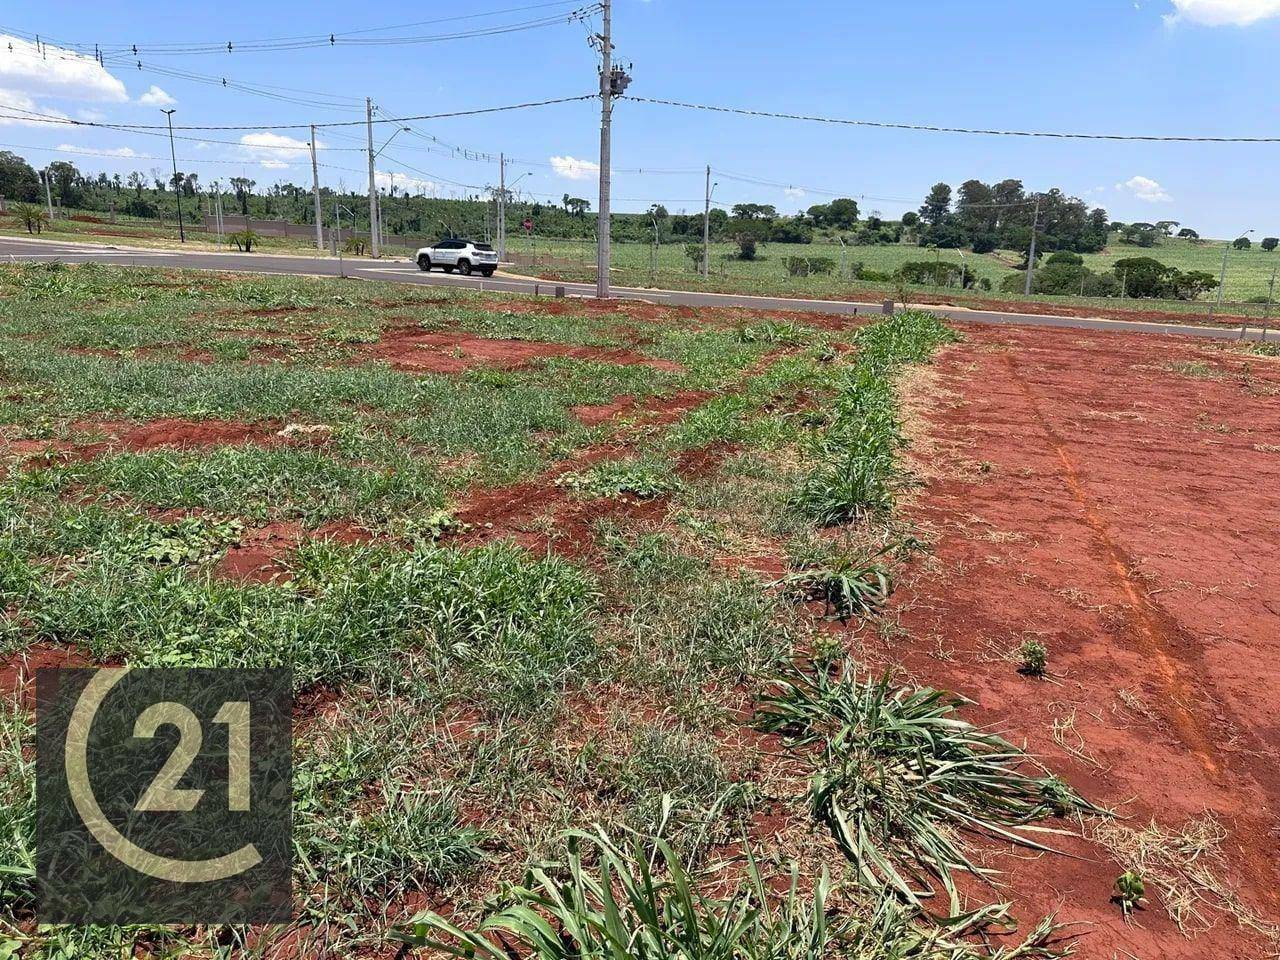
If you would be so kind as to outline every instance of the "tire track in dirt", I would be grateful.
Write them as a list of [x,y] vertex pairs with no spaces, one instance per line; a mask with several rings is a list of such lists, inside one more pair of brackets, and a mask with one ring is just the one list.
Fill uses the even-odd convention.
[[1086,490],[1064,439],[1047,420],[1034,393],[1021,373],[1011,352],[1000,356],[1008,368],[1011,380],[1023,393],[1038,425],[1062,466],[1062,478],[1078,507],[1097,544],[1106,556],[1112,577],[1137,625],[1137,629],[1129,631],[1145,654],[1158,666],[1164,686],[1169,695],[1166,701],[1173,724],[1185,744],[1215,781],[1222,781],[1222,768],[1214,735],[1200,714],[1186,705],[1193,702],[1192,689],[1200,686],[1187,676],[1182,664],[1172,656],[1172,647],[1187,644],[1188,639],[1173,617],[1156,603],[1145,586],[1133,576],[1133,561],[1116,540],[1106,519],[1099,511]]

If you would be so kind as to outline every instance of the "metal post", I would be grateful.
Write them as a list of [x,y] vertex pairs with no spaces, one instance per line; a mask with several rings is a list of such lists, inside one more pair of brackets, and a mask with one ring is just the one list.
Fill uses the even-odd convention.
[[176,109],[161,109],[166,114],[171,148],[171,158],[173,167],[175,196],[177,205],[177,217],[181,242],[185,243],[185,239],[181,203],[181,185],[178,181],[178,174],[172,124],[172,115]]
[[596,295],[598,299],[608,299],[610,292],[610,278],[609,273],[611,254],[610,246],[611,232],[610,208],[611,128],[612,96],[612,52],[611,29],[612,0],[602,0],[601,68],[600,77],[601,117],[599,172],[597,261],[597,276]]
[[1263,324],[1261,337],[1261,341],[1265,343],[1267,340],[1269,324],[1270,311],[1274,297],[1274,290],[1277,277],[1277,268],[1273,265],[1273,272],[1270,279],[1268,298],[1264,311]]
[[335,200],[335,216],[337,236],[336,239],[336,247],[339,265],[339,276],[344,277],[344,271],[342,255],[341,230],[341,205]]
[[[1225,276],[1227,268],[1228,253],[1231,247],[1231,241],[1224,242],[1224,244],[1219,286],[1216,301],[1216,307],[1220,310],[1223,300],[1223,296],[1225,284]],[[1208,320],[1212,322],[1215,310],[1215,303],[1211,301],[1208,314]]]
[[500,180],[497,215],[498,251],[498,259],[500,263],[506,260],[506,198],[505,175],[505,155],[500,152]]
[[708,276],[709,268],[709,214],[712,188],[711,183],[711,168],[709,163],[706,168],[706,177],[704,211],[703,242],[702,275],[705,280]]
[[316,142],[316,130],[315,125],[310,125],[311,135],[310,149],[313,172],[313,192],[317,250],[322,254],[324,251],[324,246],[320,189],[318,178],[317,147]]
[[51,196],[51,176],[49,168],[46,168],[43,174],[46,190],[46,198],[50,224],[54,219],[54,213]]
[[366,98],[366,112],[368,167],[368,180],[370,211],[370,242],[371,256],[377,259],[380,255],[380,239],[378,225],[378,204],[375,180],[375,157],[373,145],[372,106],[371,98]]
[[1024,287],[1024,295],[1030,296],[1032,292],[1033,275],[1035,263],[1036,243],[1038,227],[1038,216],[1040,204],[1040,200],[1038,196],[1035,202],[1032,231],[1028,257],[1028,262]]

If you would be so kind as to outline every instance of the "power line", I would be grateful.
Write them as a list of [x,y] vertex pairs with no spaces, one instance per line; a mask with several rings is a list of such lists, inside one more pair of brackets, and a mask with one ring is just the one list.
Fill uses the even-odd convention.
[[[596,99],[600,95],[594,92],[586,95],[557,98],[491,107],[403,117],[376,118],[372,122],[376,124],[394,123],[401,124],[410,122],[482,115]],[[37,122],[95,128],[134,131],[150,131],[167,129],[162,125],[146,124],[127,124],[80,120],[46,114],[9,104],[0,103],[0,109],[15,111],[22,116],[16,118]],[[248,125],[176,125],[174,130],[197,131],[248,131],[309,129],[312,124],[300,123],[278,124],[272,122]],[[314,124],[318,128],[361,126],[365,124],[364,120],[332,121]]]
[[[410,36],[384,37],[358,36],[366,33],[395,29],[390,27],[301,36],[197,44],[169,43],[138,44],[132,43],[94,44],[52,40],[54,46],[84,55],[137,55],[144,52],[153,56],[179,56],[282,51],[344,46],[363,47],[427,44],[467,38],[501,35],[565,23],[571,23],[596,11],[598,3],[577,7],[567,12],[508,23],[477,27],[452,33]],[[556,6],[568,6],[567,2],[543,4],[458,16],[435,22],[459,21],[500,15],[505,13]],[[6,30],[11,35],[30,42],[44,41],[35,34]],[[416,26],[428,20],[406,26]]]
[[1233,137],[1102,134],[1007,130],[957,127],[891,122],[846,119],[693,103],[666,99],[629,96],[625,99],[637,102],[736,115],[823,123],[828,124],[932,132],[1014,137],[1153,142],[1226,143],[1280,143],[1280,137]]

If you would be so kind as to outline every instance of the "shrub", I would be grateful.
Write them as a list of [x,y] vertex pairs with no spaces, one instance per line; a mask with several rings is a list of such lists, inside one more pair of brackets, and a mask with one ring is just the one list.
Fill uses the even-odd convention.
[[1033,677],[1044,677],[1047,666],[1047,649],[1043,643],[1029,639],[1022,643],[1019,649],[1021,661],[1020,672]]
[[363,237],[353,236],[345,240],[343,248],[344,252],[360,256],[364,255],[366,248],[366,241]]
[[51,222],[47,210],[38,204],[18,203],[12,206],[12,212],[28,231],[29,234],[40,234],[43,228]]
[[235,246],[239,251],[246,252],[251,252],[253,246],[260,238],[258,234],[251,230],[244,230],[228,234],[228,240],[229,244]]
[[965,270],[959,265],[939,260],[932,261],[909,261],[902,264],[898,269],[895,275],[905,283],[940,286],[962,285],[966,275]]
[[1272,237],[1266,237],[1261,242],[1261,249],[1267,252],[1273,252],[1280,244],[1280,238]]

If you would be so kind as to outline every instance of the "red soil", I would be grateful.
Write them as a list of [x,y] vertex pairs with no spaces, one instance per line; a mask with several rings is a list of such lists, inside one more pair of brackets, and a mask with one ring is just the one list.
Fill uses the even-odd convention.
[[298,522],[279,521],[245,533],[238,544],[231,546],[214,568],[214,574],[225,579],[246,583],[265,583],[288,577],[286,557],[305,537],[318,540],[329,540],[346,545],[369,542],[372,538],[368,532],[345,521],[333,521],[308,534]]
[[547,357],[564,357],[627,365],[640,365],[659,370],[679,372],[684,368],[669,361],[649,358],[632,349],[579,346],[534,341],[491,339],[458,332],[427,332],[418,327],[389,328],[371,350],[374,356],[387,361],[395,368],[414,372],[455,373],[479,366],[514,369],[526,366],[536,359]]
[[[937,572],[928,566],[898,593],[901,620],[916,641],[901,657],[917,679],[956,690],[979,701],[969,716],[1009,732],[1100,805],[1115,806],[1139,828],[1154,816],[1167,829],[1210,811],[1227,829],[1225,877],[1263,919],[1280,922],[1280,730],[1274,712],[1280,694],[1280,600],[1274,581],[1280,566],[1280,451],[1280,363],[1252,362],[1174,338],[966,325],[966,342],[947,350],[936,366],[939,394],[926,400],[916,455],[930,481],[910,512],[936,539]],[[1056,909],[1060,920],[1087,922],[1080,957],[1261,957],[1261,945],[1227,916],[1192,942],[1167,919],[1157,891],[1148,884],[1149,907],[1128,925],[1109,901],[1112,880],[1126,868],[1099,846],[1070,839],[1058,844],[1084,859],[996,857],[1025,925]],[[1028,637],[1047,644],[1051,678],[1039,681],[1022,677],[1006,655]],[[1050,730],[1073,713],[1085,761],[1056,743]],[[1190,378],[1166,368],[1170,362],[1195,360],[1222,370],[1222,379]]]
[[248,423],[239,421],[211,420],[199,421],[175,418],[165,418],[140,424],[111,421],[77,424],[74,429],[106,434],[109,439],[92,442],[69,440],[8,440],[0,436],[0,453],[18,457],[51,454],[70,459],[89,460],[105,454],[122,451],[139,452],[162,448],[195,449],[253,444],[260,446],[324,442],[329,435],[328,431],[313,433],[298,431],[282,436],[279,422]]
[[[465,543],[479,543],[506,537],[537,553],[550,549],[564,556],[574,557],[586,554],[592,542],[591,525],[605,515],[653,518],[666,512],[665,498],[642,500],[628,497],[605,500],[583,500],[555,481],[565,473],[583,471],[599,461],[625,456],[630,443],[623,437],[585,448],[535,479],[475,493],[456,511],[457,518],[472,528],[460,538]],[[707,400],[710,395],[700,391],[684,391],[656,398],[645,404],[638,419],[646,427],[672,422]],[[721,449],[687,451],[676,462],[676,472],[682,476],[692,476],[710,469],[723,453]]]
[[36,670],[43,667],[66,668],[88,666],[90,662],[76,650],[38,643],[0,659],[0,697],[16,699],[27,708],[34,707]]

